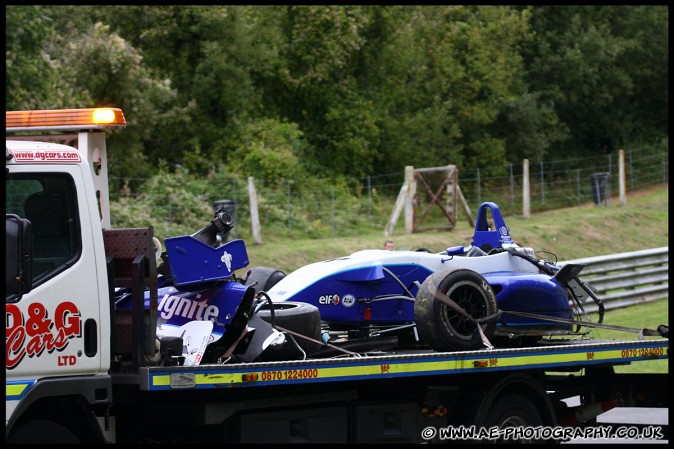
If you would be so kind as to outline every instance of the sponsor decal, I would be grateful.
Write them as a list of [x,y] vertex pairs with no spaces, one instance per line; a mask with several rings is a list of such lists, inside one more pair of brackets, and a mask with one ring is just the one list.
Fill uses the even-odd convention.
[[511,238],[509,235],[508,228],[504,226],[499,227],[499,231],[504,241],[508,241],[512,239]]
[[338,305],[340,302],[340,296],[337,294],[331,294],[329,295],[323,295],[319,297],[318,303],[324,305]]
[[347,294],[342,298],[342,302],[343,306],[347,307],[351,307],[355,304],[356,300],[356,299],[353,295],[349,294]]
[[[6,343],[5,347],[6,369],[15,369],[27,355],[30,358],[61,351],[67,347],[72,338],[82,338],[82,324],[81,313],[75,304],[69,301],[58,303],[51,317],[45,306],[41,303],[33,303],[28,306],[25,314],[14,304],[6,304]],[[59,366],[76,364],[75,356],[59,356]]]
[[219,309],[216,305],[208,304],[207,299],[201,299],[202,295],[197,293],[195,299],[167,294],[160,301],[158,306],[159,316],[164,319],[169,320],[175,316],[179,316],[190,320],[209,321],[218,317]]
[[226,251],[224,251],[222,258],[221,256],[221,261],[225,263],[227,268],[227,272],[231,272],[231,269],[233,256]]

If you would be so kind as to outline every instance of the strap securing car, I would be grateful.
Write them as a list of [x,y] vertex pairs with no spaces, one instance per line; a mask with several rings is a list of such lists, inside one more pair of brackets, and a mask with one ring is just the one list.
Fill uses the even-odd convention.
[[502,313],[510,315],[539,319],[548,321],[573,324],[593,328],[601,328],[636,333],[639,340],[643,340],[645,336],[660,336],[668,339],[668,325],[659,325],[657,330],[643,328],[643,329],[612,325],[601,323],[596,323],[549,316],[524,312],[508,311],[502,311]]

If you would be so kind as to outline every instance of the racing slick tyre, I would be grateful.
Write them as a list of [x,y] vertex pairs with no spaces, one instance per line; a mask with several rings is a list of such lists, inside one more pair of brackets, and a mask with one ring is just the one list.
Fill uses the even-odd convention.
[[[285,332],[287,341],[279,348],[271,347],[265,350],[261,357],[265,360],[292,360],[301,359],[312,354],[322,348],[321,339],[321,322],[319,309],[315,305],[299,302],[287,301],[273,304],[273,318],[270,304],[265,304],[257,313],[260,318],[276,327],[280,331],[284,331],[279,328],[290,330],[292,333]],[[308,340],[303,335],[313,340]]]
[[254,267],[250,269],[251,273],[246,281],[246,285],[251,285],[258,291],[267,291],[287,275],[282,271],[274,268],[266,267]]
[[[472,321],[494,315],[497,310],[494,292],[486,280],[477,272],[470,270],[457,268],[434,273],[427,278],[420,287],[415,300],[414,309],[415,320],[421,341],[436,351],[459,351],[480,349],[484,346],[476,323]],[[493,337],[497,321],[493,319],[481,323],[482,330],[488,341]],[[470,319],[445,302],[447,296],[457,305],[464,310]],[[434,294],[440,292],[445,295]]]

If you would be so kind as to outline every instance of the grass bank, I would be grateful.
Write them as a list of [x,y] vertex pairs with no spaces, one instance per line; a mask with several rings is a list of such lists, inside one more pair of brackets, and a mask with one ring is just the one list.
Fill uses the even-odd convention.
[[[659,247],[668,246],[668,185],[660,185],[646,190],[631,193],[623,207],[615,197],[608,207],[597,207],[592,203],[583,204],[577,207],[560,209],[533,214],[528,218],[518,215],[511,215],[504,218],[514,240],[537,251],[547,251],[556,255],[559,260],[565,260]],[[382,230],[364,230],[359,236],[317,239],[278,237],[272,234],[262,236],[264,243],[257,245],[246,241],[251,266],[272,266],[290,272],[306,264],[350,254],[361,249],[383,247],[385,236]],[[469,244],[473,234],[473,228],[466,217],[459,214],[456,227],[449,231],[431,231],[409,234],[405,233],[401,217],[391,236],[397,249],[410,248],[427,248],[435,252],[452,246]]]
[[[659,325],[663,324],[668,325],[668,299],[663,299],[654,302],[606,311],[603,322],[607,324],[638,329],[646,328],[656,330]],[[632,363],[628,365],[616,367],[616,372],[623,373],[668,373],[668,359]],[[590,337],[599,340],[637,340],[637,334],[623,331],[595,328],[590,332]],[[592,323],[597,321],[597,315],[593,314],[591,318]],[[660,337],[644,337],[648,340]]]

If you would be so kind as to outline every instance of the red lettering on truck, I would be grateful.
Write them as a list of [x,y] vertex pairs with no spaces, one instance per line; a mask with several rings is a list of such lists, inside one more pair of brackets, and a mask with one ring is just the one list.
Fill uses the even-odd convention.
[[72,338],[81,338],[82,334],[81,317],[80,311],[74,303],[66,301],[57,305],[51,319],[45,306],[40,303],[33,303],[28,306],[25,316],[15,304],[6,304],[6,343],[5,347],[6,369],[16,368],[27,355],[29,358],[42,355],[45,351],[49,354],[55,351],[61,351],[66,348]]

